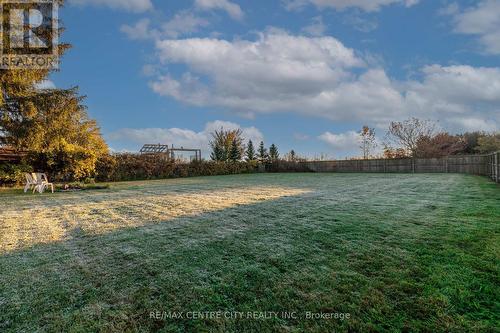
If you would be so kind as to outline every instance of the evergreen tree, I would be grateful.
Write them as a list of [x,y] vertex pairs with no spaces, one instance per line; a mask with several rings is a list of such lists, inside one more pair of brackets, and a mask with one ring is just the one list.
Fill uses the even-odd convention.
[[277,146],[274,144],[273,143],[270,147],[269,152],[269,157],[271,161],[275,161],[279,159],[279,154]]
[[211,134],[213,139],[209,142],[212,149],[211,158],[215,161],[228,161],[231,157],[231,150],[234,142],[236,142],[236,147],[237,145],[239,151],[240,159],[244,151],[242,133],[241,129],[231,130],[226,130],[223,128],[219,129],[221,130],[217,130]]
[[214,161],[224,161],[224,153],[223,148],[219,145],[217,144],[212,147],[211,158]]
[[296,160],[296,152],[293,150],[291,150],[290,153],[290,161],[292,161],[292,162]]
[[263,141],[262,140],[259,146],[258,153],[258,158],[261,163],[262,163],[266,162],[268,158],[267,149],[266,149]]
[[253,161],[256,159],[255,150],[252,140],[249,140],[246,151],[246,160],[249,161]]
[[[84,98],[79,96],[76,88],[66,90],[62,89],[40,89],[39,84],[45,80],[53,70],[36,68],[26,69],[0,69],[0,144],[11,146],[16,150],[29,152],[27,162],[37,169],[52,173],[52,177],[57,176],[68,179],[92,176],[94,172],[97,159],[104,154],[108,154],[108,149],[101,135],[97,123],[89,118],[82,103]],[[68,48],[70,44],[57,44],[58,52],[61,57]],[[50,35],[49,27],[41,26],[39,30],[41,34]],[[9,26],[6,26],[4,34],[9,35]],[[58,1],[61,6],[64,1]]]
[[[18,146],[18,140],[21,140],[30,135],[31,130],[40,125],[32,121],[38,112],[35,100],[48,95],[51,92],[56,92],[56,90],[51,90],[41,91],[36,85],[47,79],[49,75],[53,70],[36,68],[29,68],[27,69],[0,69],[0,144],[4,144],[9,145],[18,150],[23,150],[27,148]],[[59,55],[62,56],[67,49],[71,47],[69,44],[58,44],[57,46]],[[49,28],[42,25],[38,29],[39,33],[45,35],[50,34]],[[5,25],[3,35],[10,35],[10,25]],[[58,5],[63,6],[63,1],[61,0]],[[60,22],[58,26],[63,26]],[[63,30],[64,29],[60,29],[60,34]]]
[[234,162],[240,161],[242,157],[241,150],[237,140],[235,139],[233,139],[233,140],[230,151],[230,160]]

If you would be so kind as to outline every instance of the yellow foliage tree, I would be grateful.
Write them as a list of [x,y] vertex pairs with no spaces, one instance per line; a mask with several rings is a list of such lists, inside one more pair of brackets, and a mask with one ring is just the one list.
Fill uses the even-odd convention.
[[33,101],[33,105],[36,105],[36,113],[24,122],[19,123],[15,130],[22,133],[29,132],[29,135],[17,137],[16,146],[30,151],[30,161],[37,169],[49,170],[65,179],[75,178],[80,179],[92,176],[94,172],[96,163],[99,157],[108,153],[108,148],[102,137],[96,121],[89,119],[85,107],[82,103],[84,97],[78,96],[76,88],[68,90],[53,90],[38,94]]
[[[28,69],[0,69],[0,144],[9,146],[29,153],[29,162],[37,169],[50,172],[63,178],[82,178],[91,176],[94,171],[97,158],[109,151],[101,136],[100,131],[95,121],[90,119],[86,112],[86,108],[82,105],[83,97],[78,96],[76,88],[65,90],[58,89],[42,90],[38,89],[37,85],[47,79],[52,70],[48,69],[32,68]],[[61,57],[68,48],[70,44],[58,44],[58,52]],[[9,33],[8,28],[3,34]],[[58,1],[61,6],[64,1]]]

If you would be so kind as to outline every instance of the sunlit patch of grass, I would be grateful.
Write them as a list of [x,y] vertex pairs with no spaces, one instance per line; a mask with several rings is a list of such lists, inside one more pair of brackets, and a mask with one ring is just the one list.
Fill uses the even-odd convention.
[[[499,321],[500,229],[500,187],[483,178],[457,175],[270,174],[262,174],[114,184],[110,190],[38,196],[7,195],[0,198],[0,331],[13,332],[23,331],[188,332],[328,332],[332,331],[375,332],[494,332]],[[245,311],[348,312],[352,316],[347,320],[274,319],[270,320],[152,320],[148,312],[155,311]]]
[[1,205],[2,221],[1,227],[4,232],[0,236],[0,254],[12,250],[29,247],[37,244],[54,242],[71,239],[77,231],[87,235],[97,235],[123,228],[137,227],[152,223],[159,223],[182,217],[192,216],[242,205],[306,193],[304,189],[259,186],[242,188],[230,188],[209,190],[199,189],[195,186],[181,190],[177,188],[168,188],[168,182],[149,189],[146,185],[134,184],[135,190],[108,191],[104,193],[74,193],[63,195],[32,197],[28,194],[23,198],[5,198]]

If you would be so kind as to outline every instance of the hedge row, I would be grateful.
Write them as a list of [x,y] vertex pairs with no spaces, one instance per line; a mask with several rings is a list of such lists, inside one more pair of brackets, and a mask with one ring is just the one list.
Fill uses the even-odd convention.
[[223,175],[249,173],[256,172],[259,166],[255,163],[239,162],[222,162],[204,161],[187,163],[179,163],[170,161],[164,158],[152,155],[124,154],[117,154],[100,158],[96,167],[96,180],[102,182],[113,181],[143,180],[203,176]]
[[[221,162],[205,161],[186,163],[173,162],[159,156],[132,154],[115,154],[101,157],[97,162],[93,180],[100,182],[110,182],[136,180],[163,179],[170,178],[238,174],[258,172],[259,167],[257,162]],[[15,164],[5,164],[0,164],[0,185],[19,185],[25,182],[24,172],[28,172],[39,171],[48,173],[49,179],[55,182],[63,182],[67,177],[63,179],[62,175],[54,174],[46,170],[39,170],[25,163]],[[71,181],[85,181],[82,179],[71,179]]]

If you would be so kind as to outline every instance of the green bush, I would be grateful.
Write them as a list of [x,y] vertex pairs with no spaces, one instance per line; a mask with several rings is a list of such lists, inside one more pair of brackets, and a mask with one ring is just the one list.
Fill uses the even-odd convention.
[[[249,173],[257,172],[259,165],[256,161],[246,162],[227,162],[199,161],[188,163],[180,163],[170,161],[163,157],[152,155],[126,154],[116,154],[112,155],[105,155],[99,158],[96,163],[96,170],[93,178],[89,177],[80,181],[86,184],[92,184],[96,181],[101,182],[108,182],[159,179],[222,175]],[[25,183],[24,173],[36,171],[32,167],[25,164],[16,165],[14,164],[0,164],[0,185],[17,185]],[[49,178],[56,182],[66,182],[72,179],[50,174],[49,174]]]
[[123,154],[106,155],[99,159],[96,165],[96,180],[101,182],[106,181],[119,181],[176,178],[200,176],[225,175],[232,174],[251,173],[257,171],[258,163],[236,162],[227,162],[199,161],[188,163],[184,163],[172,162],[161,156],[155,155]]
[[32,168],[25,164],[0,163],[0,186],[8,186],[17,185],[21,184],[25,182],[25,178],[24,174],[27,172],[33,172]]

